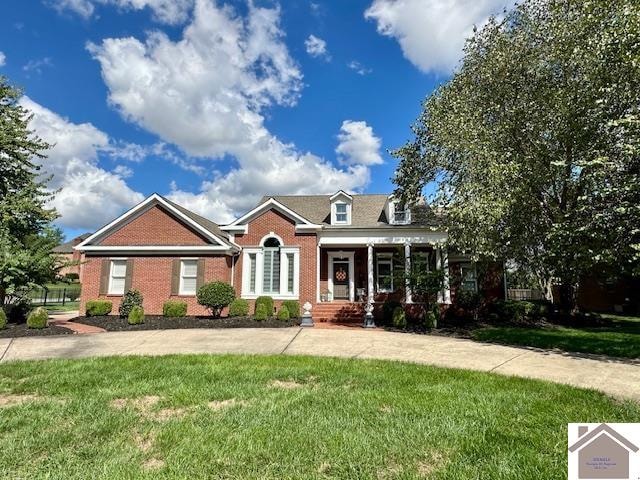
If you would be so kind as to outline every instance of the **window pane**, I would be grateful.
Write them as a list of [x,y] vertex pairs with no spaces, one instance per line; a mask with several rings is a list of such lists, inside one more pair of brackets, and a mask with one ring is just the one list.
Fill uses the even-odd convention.
[[182,290],[181,294],[195,294],[196,292],[196,285],[197,279],[194,277],[184,277],[183,280]]
[[272,259],[273,251],[269,250],[264,250],[263,275],[263,292],[271,292],[272,270]]
[[287,293],[294,293],[294,254],[288,252],[287,257],[288,268],[287,287]]
[[391,274],[391,263],[389,262],[380,262],[378,265],[378,275],[381,276],[387,276]]
[[112,276],[115,277],[124,277],[126,274],[126,260],[115,260],[113,261],[112,262]]
[[345,213],[341,213],[343,214],[338,213],[337,215],[336,213],[336,221],[339,222],[347,222],[347,214]]
[[125,278],[123,277],[113,277],[111,281],[111,289],[109,293],[114,294],[124,294],[125,284]]
[[197,260],[183,260],[182,263],[183,266],[182,271],[182,275],[186,277],[193,277],[197,276]]
[[273,275],[272,286],[271,291],[275,293],[279,292],[280,286],[280,252],[276,251],[273,255]]
[[249,290],[251,293],[255,293],[256,285],[256,254],[251,254],[249,255],[250,263],[250,279]]
[[336,204],[336,212],[339,213],[346,213],[347,211],[347,205],[345,204]]
[[280,252],[276,249],[265,249],[264,254],[263,283],[263,291],[269,293],[279,293],[280,269]]

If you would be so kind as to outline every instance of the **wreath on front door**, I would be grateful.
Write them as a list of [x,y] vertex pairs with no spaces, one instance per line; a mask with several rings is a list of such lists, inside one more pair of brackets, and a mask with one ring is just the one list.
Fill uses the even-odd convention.
[[347,272],[343,269],[342,268],[335,272],[335,277],[336,281],[342,282],[346,281],[347,277]]

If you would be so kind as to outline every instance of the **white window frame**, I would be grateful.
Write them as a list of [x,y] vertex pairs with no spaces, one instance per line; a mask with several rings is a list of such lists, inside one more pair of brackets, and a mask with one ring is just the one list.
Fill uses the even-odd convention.
[[[299,299],[300,279],[300,251],[299,247],[283,247],[281,241],[280,254],[280,293],[263,292],[264,283],[263,273],[264,259],[263,248],[259,247],[255,248],[243,248],[242,267],[242,276],[241,297],[247,299],[254,299],[262,295],[268,295],[277,300],[294,299]],[[286,254],[293,254],[293,293],[287,292],[288,286],[289,258]],[[251,292],[250,278],[251,280],[251,268],[250,255],[255,254],[256,260],[255,290]]]
[[[394,276],[393,253],[376,253],[376,291],[380,293],[390,293],[394,292]],[[384,264],[389,264],[390,268],[390,273],[391,285],[390,289],[382,288],[380,286],[379,277],[380,279],[379,267],[381,263]]]
[[[390,218],[389,220],[391,224],[396,225],[407,225],[411,223],[411,209],[407,206],[402,210],[398,209],[399,203],[398,201],[392,201],[390,204]],[[396,221],[396,214],[402,212],[405,216],[404,221]]]
[[[340,201],[334,201],[331,205],[331,225],[351,225],[351,214],[352,206],[350,202]],[[345,205],[346,220],[342,221],[338,221],[338,215],[344,213],[338,213],[337,208],[338,205]]]
[[[478,293],[478,284],[477,271],[477,267],[475,262],[460,262],[460,280],[461,278],[460,287],[461,291],[470,291],[474,293]],[[473,278],[474,288],[473,290],[468,290],[464,288],[466,282],[463,269],[465,266],[469,266],[470,270],[473,274]]]
[[[109,282],[108,291],[108,295],[124,295],[126,287],[127,263],[128,258],[111,258],[110,261]],[[118,292],[114,291],[113,287],[114,271],[114,267],[117,261],[119,263],[121,262],[125,264],[124,276],[119,276],[116,278],[121,278],[124,280],[122,289],[123,288],[122,292]]]
[[[180,267],[179,290],[179,295],[186,296],[192,296],[196,295],[197,289],[198,265],[198,258],[180,258]],[[184,288],[184,278],[196,278],[196,289],[192,292],[186,292]],[[196,271],[195,276],[190,276],[186,277],[184,273],[185,263],[188,262],[195,262],[196,267]]]

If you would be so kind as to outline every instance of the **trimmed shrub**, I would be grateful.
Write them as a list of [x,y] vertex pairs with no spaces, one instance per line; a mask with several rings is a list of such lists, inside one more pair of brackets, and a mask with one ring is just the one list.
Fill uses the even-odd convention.
[[268,317],[273,316],[274,308],[274,302],[272,296],[261,296],[256,299],[255,304],[255,310],[256,314],[259,305],[264,305]]
[[143,296],[137,289],[131,289],[126,292],[122,299],[121,303],[119,307],[119,314],[121,318],[128,318],[129,314],[131,310],[134,306],[143,306]]
[[277,318],[282,321],[288,321],[290,318],[290,314],[288,308],[284,305],[283,304],[278,312],[277,317]]
[[38,307],[29,314],[27,318],[27,324],[28,328],[35,329],[44,329],[47,325],[48,313],[46,309],[42,307]]
[[0,306],[0,330],[4,329],[6,327],[7,321],[7,316],[3,309]]
[[213,316],[217,318],[220,316],[222,309],[229,305],[235,298],[235,290],[231,285],[225,282],[217,281],[202,285],[197,291],[197,300],[199,304],[204,306],[210,310]]
[[294,300],[286,300],[282,302],[282,305],[286,307],[289,313],[290,317],[295,319],[300,318],[300,305],[298,301]]
[[264,304],[259,304],[256,308],[255,315],[255,319],[258,321],[266,321],[268,318],[266,307]]
[[86,316],[97,316],[108,315],[112,310],[112,302],[104,300],[94,300],[86,302],[85,309]]
[[393,314],[397,307],[402,307],[400,302],[396,300],[386,300],[383,304],[383,321],[387,324],[391,323],[393,318]]
[[128,324],[133,325],[143,324],[145,319],[144,310],[142,306],[138,305],[134,305],[131,309],[128,315]]
[[403,306],[398,306],[393,310],[392,319],[392,323],[395,328],[401,329],[405,329],[407,325],[406,315]]
[[499,300],[490,305],[490,316],[492,319],[496,318],[504,322],[518,323],[530,320],[538,320],[549,315],[549,305],[544,302],[516,301],[512,300]]
[[168,317],[185,317],[187,312],[187,303],[182,301],[166,301],[163,305],[163,316]]
[[249,312],[249,304],[247,300],[239,298],[232,300],[229,306],[229,317],[240,317],[247,316]]

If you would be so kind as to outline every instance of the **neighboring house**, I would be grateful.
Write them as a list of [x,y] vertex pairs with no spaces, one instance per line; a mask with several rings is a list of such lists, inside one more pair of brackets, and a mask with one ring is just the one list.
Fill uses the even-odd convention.
[[82,258],[82,254],[79,250],[73,249],[78,245],[91,236],[91,233],[85,233],[76,237],[69,241],[55,247],[52,251],[52,253],[61,258],[65,263],[74,262],[74,264],[62,268],[58,273],[59,277],[64,277],[68,274],[74,274],[80,276],[82,266],[81,262]]
[[160,196],[155,194],[98,231],[75,248],[86,256],[82,279],[81,310],[88,299],[105,298],[112,300],[116,312],[123,292],[134,287],[143,293],[145,310],[150,314],[161,314],[164,301],[171,299],[185,299],[190,315],[206,314],[206,310],[197,304],[195,293],[200,284],[216,280],[232,283],[239,296],[252,302],[260,295],[273,296],[277,307],[282,300],[293,299],[313,304],[315,320],[361,321],[363,317],[363,301],[370,298],[379,304],[389,297],[419,307],[419,299],[414,299],[406,285],[396,285],[394,270],[404,268],[445,269],[445,275],[458,278],[440,293],[438,302],[448,305],[455,294],[455,286],[503,298],[504,286],[500,282],[485,289],[476,279],[474,266],[467,257],[446,251],[444,244],[448,236],[439,225],[438,218],[427,205],[420,205],[410,210],[402,208],[388,195],[353,195],[340,191],[333,195],[265,197],[255,208],[228,225],[220,226]]

